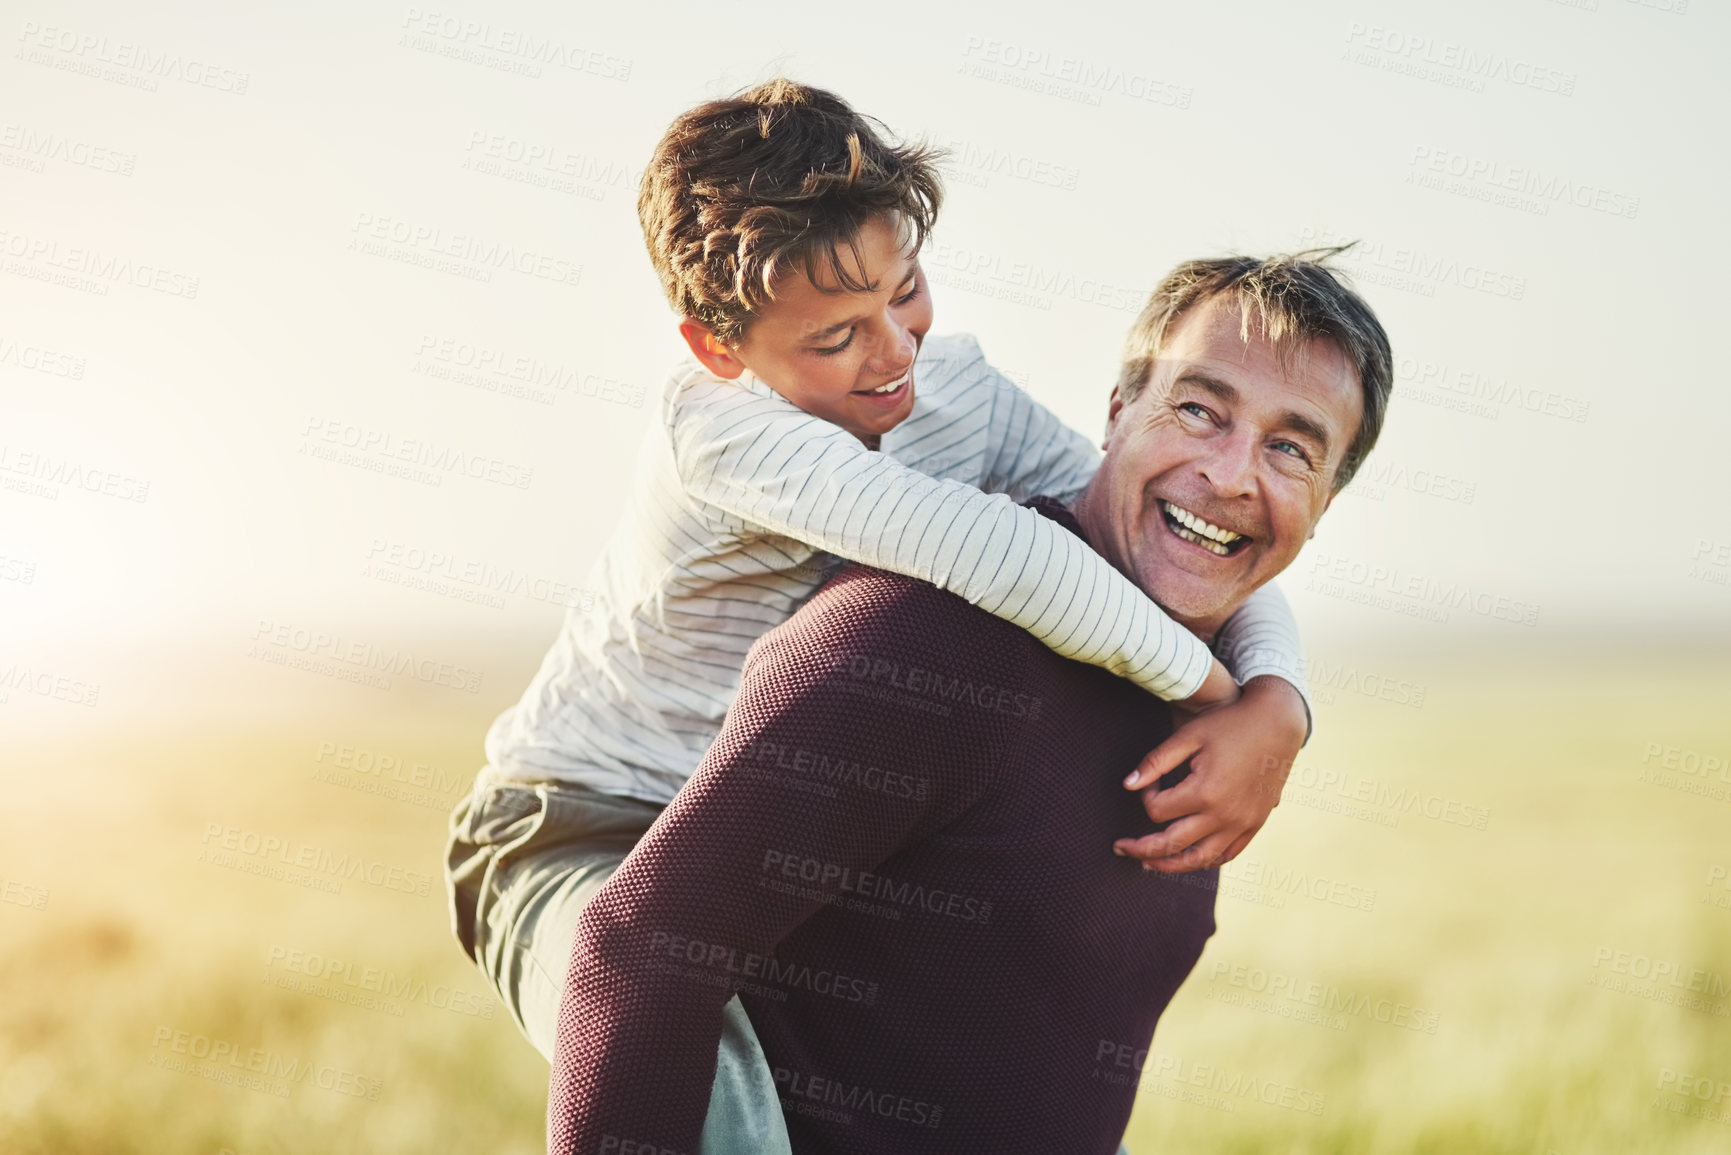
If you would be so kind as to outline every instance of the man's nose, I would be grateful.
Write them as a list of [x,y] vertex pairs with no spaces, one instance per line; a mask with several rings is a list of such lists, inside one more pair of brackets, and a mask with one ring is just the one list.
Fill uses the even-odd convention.
[[1199,470],[1219,497],[1236,497],[1254,493],[1257,484],[1256,459],[1257,438],[1253,429],[1240,425],[1214,441],[1209,452],[1198,463]]

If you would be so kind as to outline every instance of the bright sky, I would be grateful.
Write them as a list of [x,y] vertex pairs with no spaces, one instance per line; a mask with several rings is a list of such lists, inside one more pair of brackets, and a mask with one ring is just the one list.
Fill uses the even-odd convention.
[[[678,339],[641,247],[632,180],[670,117],[685,106],[781,72],[837,91],[899,132],[952,146],[948,201],[928,258],[940,331],[974,332],[993,360],[1079,429],[1099,429],[1122,335],[1157,276],[1186,257],[1360,238],[1359,283],[1393,334],[1402,374],[1381,447],[1284,581],[1312,644],[1390,636],[1418,646],[1487,634],[1515,641],[1604,631],[1710,634],[1731,627],[1731,518],[1723,441],[1731,406],[1712,333],[1724,330],[1730,164],[1720,139],[1731,101],[1726,13],[1700,0],[1478,0],[1453,4],[1373,3],[1044,4],[831,6],[307,3],[266,7],[166,2],[15,6],[0,92],[0,655],[94,678],[120,653],[239,653],[265,624],[465,652],[463,638],[545,642],[608,532]],[[476,475],[392,476],[393,456],[455,452]],[[523,389],[511,370],[565,382]]]

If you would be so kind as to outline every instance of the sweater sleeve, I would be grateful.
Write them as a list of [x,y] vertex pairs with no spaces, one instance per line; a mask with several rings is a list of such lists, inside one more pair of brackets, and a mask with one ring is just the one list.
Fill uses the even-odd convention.
[[[714,1079],[723,1005],[737,989],[770,988],[801,970],[802,959],[777,957],[777,943],[820,910],[842,918],[843,879],[874,868],[909,843],[951,821],[984,794],[1004,748],[1007,723],[991,711],[963,711],[953,718],[870,705],[857,693],[855,655],[937,669],[965,667],[967,610],[946,594],[887,575],[854,571],[761,641],[746,664],[739,694],[715,743],[692,778],[582,913],[562,999],[548,1103],[548,1144],[554,1155],[616,1150],[627,1140],[644,1150],[696,1153]],[[878,772],[837,779],[833,791],[812,791],[795,768],[838,758]],[[862,978],[830,978],[866,1000],[874,993]]]
[[1026,630],[1059,655],[1101,666],[1168,700],[1186,699],[1201,686],[1214,659],[1206,646],[1077,537],[1002,493],[988,494],[959,481],[931,478],[865,446],[855,437],[777,397],[761,396],[737,385],[712,380],[690,383],[672,399],[668,420],[675,458],[687,495],[765,532],[786,536],[843,558],[930,582]]

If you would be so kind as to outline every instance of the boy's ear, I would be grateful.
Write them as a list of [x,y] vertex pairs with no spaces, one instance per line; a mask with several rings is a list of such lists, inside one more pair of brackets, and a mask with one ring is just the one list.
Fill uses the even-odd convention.
[[731,350],[718,339],[708,325],[696,318],[688,315],[683,318],[679,325],[679,331],[693,354],[706,369],[716,376],[728,380],[737,379],[746,369],[745,364],[736,357]]

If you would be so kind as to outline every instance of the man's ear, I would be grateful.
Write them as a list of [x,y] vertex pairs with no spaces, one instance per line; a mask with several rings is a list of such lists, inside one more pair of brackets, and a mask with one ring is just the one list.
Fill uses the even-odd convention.
[[696,318],[688,315],[683,318],[678,327],[681,335],[694,355],[704,367],[717,377],[728,380],[737,379],[746,369],[745,364],[737,358],[731,350],[716,337],[708,325]]
[[1320,522],[1320,518],[1325,514],[1340,491],[1331,487],[1330,491],[1325,500],[1323,508],[1318,514],[1316,519],[1313,523],[1310,531],[1306,537],[1306,541],[1314,540],[1316,525]]
[[1107,448],[1120,414],[1124,408],[1124,404],[1119,387],[1115,386],[1110,397],[1109,408],[1104,437],[1100,447],[1103,451]]

